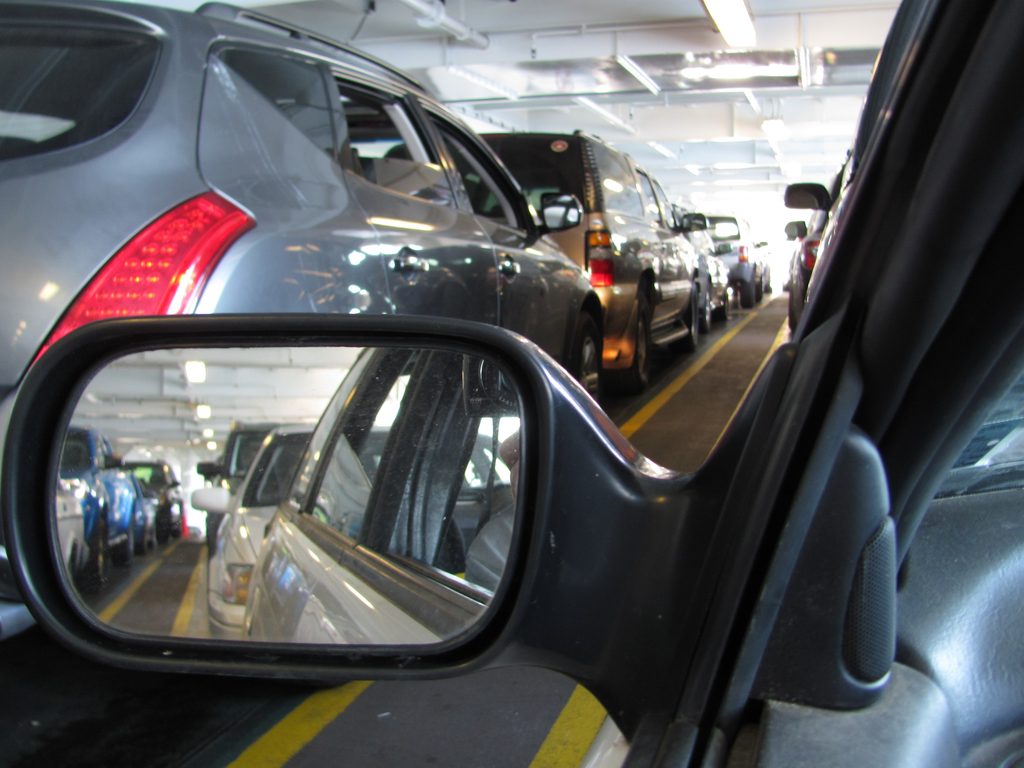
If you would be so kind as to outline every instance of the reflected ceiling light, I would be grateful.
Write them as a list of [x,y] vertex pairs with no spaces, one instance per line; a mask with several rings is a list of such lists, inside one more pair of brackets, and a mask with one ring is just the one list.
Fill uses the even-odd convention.
[[194,360],[184,362],[184,369],[186,380],[192,384],[200,384],[205,383],[207,375],[206,367],[204,361]]
[[756,44],[756,35],[752,21],[744,0],[702,0],[705,9],[727,44],[733,48],[753,48]]
[[217,443],[214,441],[210,441],[205,444],[208,451],[216,451],[218,447]]
[[215,434],[215,430],[211,428],[206,428],[202,430],[202,437],[206,439],[213,438]]
[[642,85],[654,95],[660,94],[661,88],[645,70],[631,58],[625,55],[617,55],[615,58],[616,62],[631,75]]
[[603,118],[607,122],[631,134],[636,134],[636,129],[621,119],[613,113],[586,97],[575,97],[574,101],[581,106],[584,106]]
[[373,216],[366,221],[372,225],[405,230],[427,232],[433,231],[436,227],[427,223],[385,217]]
[[48,301],[54,297],[59,293],[60,289],[58,284],[48,281],[43,286],[38,295],[39,300],[44,302]]
[[469,82],[486,89],[509,100],[515,101],[519,99],[519,94],[510,88],[491,79],[463,67],[453,65],[447,67],[447,71]]
[[674,160],[678,159],[675,153],[660,143],[655,141],[647,141],[648,146],[664,157]]
[[195,408],[195,414],[197,418],[203,420],[210,419],[212,416],[212,407],[207,404],[197,404]]

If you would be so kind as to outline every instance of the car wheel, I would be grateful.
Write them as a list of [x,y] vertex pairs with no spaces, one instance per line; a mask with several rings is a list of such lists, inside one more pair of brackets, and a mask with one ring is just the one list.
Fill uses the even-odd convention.
[[755,288],[753,282],[748,281],[739,284],[739,294],[740,306],[745,309],[748,309],[753,307],[755,303]]
[[129,519],[125,538],[111,552],[113,563],[120,566],[125,566],[130,565],[133,560],[135,551],[134,542],[134,533],[135,523],[134,514]]
[[650,374],[650,361],[651,333],[650,322],[651,312],[648,299],[643,293],[639,293],[637,300],[637,319],[634,357],[630,367],[622,370],[608,371],[607,379],[610,389],[619,394],[635,395],[640,393],[648,386]]
[[729,311],[732,300],[732,289],[727,287],[721,299],[718,307],[716,307],[712,315],[714,320],[721,321],[726,321],[729,316]]
[[593,399],[598,400],[601,368],[602,351],[602,338],[595,320],[588,312],[582,312],[579,318],[570,358],[570,372],[584,388]]
[[79,587],[83,592],[94,593],[99,592],[108,581],[110,573],[110,560],[107,539],[107,525],[105,516],[101,514],[95,535],[95,542],[90,545],[89,557],[78,581]]
[[[179,506],[177,509],[177,515],[172,515],[171,518],[170,528],[169,532],[171,537],[177,539],[181,537],[184,517],[183,509]],[[172,523],[175,519],[178,520],[176,524]]]
[[763,299],[764,291],[763,274],[757,281],[754,285],[754,302],[759,303]]
[[710,290],[701,290],[701,294],[700,311],[698,317],[698,325],[700,333],[705,334],[710,332],[712,320],[712,312]]
[[699,334],[702,332],[699,306],[699,300],[700,291],[692,293],[687,307],[685,323],[689,330],[689,335],[670,343],[670,347],[673,351],[689,353],[694,352],[697,348]]

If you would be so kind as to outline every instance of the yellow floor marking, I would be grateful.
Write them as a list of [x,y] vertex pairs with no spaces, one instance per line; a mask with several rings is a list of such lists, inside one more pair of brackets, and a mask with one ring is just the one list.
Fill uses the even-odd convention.
[[127,588],[98,615],[98,619],[103,623],[110,623],[125,606],[135,594],[153,574],[178,545],[180,541],[170,545],[160,558],[156,560],[144,569]]
[[775,351],[784,343],[789,340],[788,319],[783,321],[781,326],[774,339],[772,344],[760,363],[758,368],[748,384],[728,420],[716,439],[710,453],[714,451],[731,424],[750,391],[756,382],[759,376],[768,363]]
[[692,365],[653,398],[619,429],[628,438],[634,434],[655,416],[658,411],[662,408],[691,380],[744,328],[758,315],[761,310],[757,310],[752,312],[720,338]]
[[577,686],[551,729],[531,763],[529,768],[577,768],[582,762],[599,731],[606,716],[606,711],[593,695],[581,686]]
[[329,724],[342,714],[372,683],[368,681],[355,681],[340,687],[316,693],[305,700],[250,746],[230,764],[229,768],[280,768],[323,730]]
[[198,588],[207,560],[205,556],[206,548],[204,544],[200,552],[200,556],[190,576],[184,595],[177,611],[170,635],[177,637],[186,636],[192,619]]

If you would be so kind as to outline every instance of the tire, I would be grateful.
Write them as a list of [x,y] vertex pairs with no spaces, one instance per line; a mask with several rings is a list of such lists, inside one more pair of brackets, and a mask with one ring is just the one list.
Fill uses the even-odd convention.
[[745,309],[749,309],[753,307],[755,303],[755,288],[753,282],[743,282],[739,284],[739,294],[740,306]]
[[182,535],[182,529],[184,518],[184,510],[179,505],[178,509],[177,524],[170,524],[170,536],[175,539],[179,539]]
[[135,551],[134,542],[134,533],[135,521],[133,512],[129,520],[125,539],[116,546],[111,552],[111,558],[116,566],[127,566],[131,564],[134,558]]
[[622,370],[608,371],[606,379],[610,390],[616,394],[631,395],[641,394],[648,385],[650,377],[651,327],[651,312],[647,296],[641,292],[637,299],[637,321],[634,358],[630,367]]
[[173,516],[169,508],[165,513],[158,508],[155,529],[156,527],[155,537],[158,544],[165,544],[172,534],[172,522]]
[[732,301],[732,294],[731,289],[727,288],[718,307],[714,310],[712,315],[714,320],[719,321],[728,321],[730,305]]
[[706,334],[710,332],[713,312],[712,312],[710,292],[702,290],[701,293],[702,300],[700,306],[700,310],[698,313],[698,326],[700,334]]
[[592,315],[583,311],[578,319],[569,362],[569,371],[595,401],[599,399],[602,353],[602,338],[597,324]]
[[697,350],[698,338],[701,331],[701,321],[698,306],[699,299],[695,301],[695,297],[699,296],[699,292],[695,294],[691,292],[690,300],[685,311],[687,315],[685,323],[689,330],[688,335],[669,344],[670,349],[675,352],[686,353],[691,353]]
[[762,301],[764,294],[763,279],[763,275],[758,280],[754,286],[754,299],[755,303],[759,303]]

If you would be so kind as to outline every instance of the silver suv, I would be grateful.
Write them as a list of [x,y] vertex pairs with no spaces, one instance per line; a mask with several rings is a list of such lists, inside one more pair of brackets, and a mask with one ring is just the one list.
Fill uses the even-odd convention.
[[[532,339],[595,389],[601,337],[601,306],[586,277],[535,222],[517,185],[478,137],[413,81],[393,68],[339,44],[249,11],[209,4],[195,14],[116,2],[0,4],[0,213],[5,286],[0,303],[0,328],[8,341],[0,361],[0,389],[13,387],[39,350],[81,324],[110,317],[183,313],[408,313],[446,316],[500,325]],[[581,216],[578,201],[552,200],[547,215],[569,226]]]

